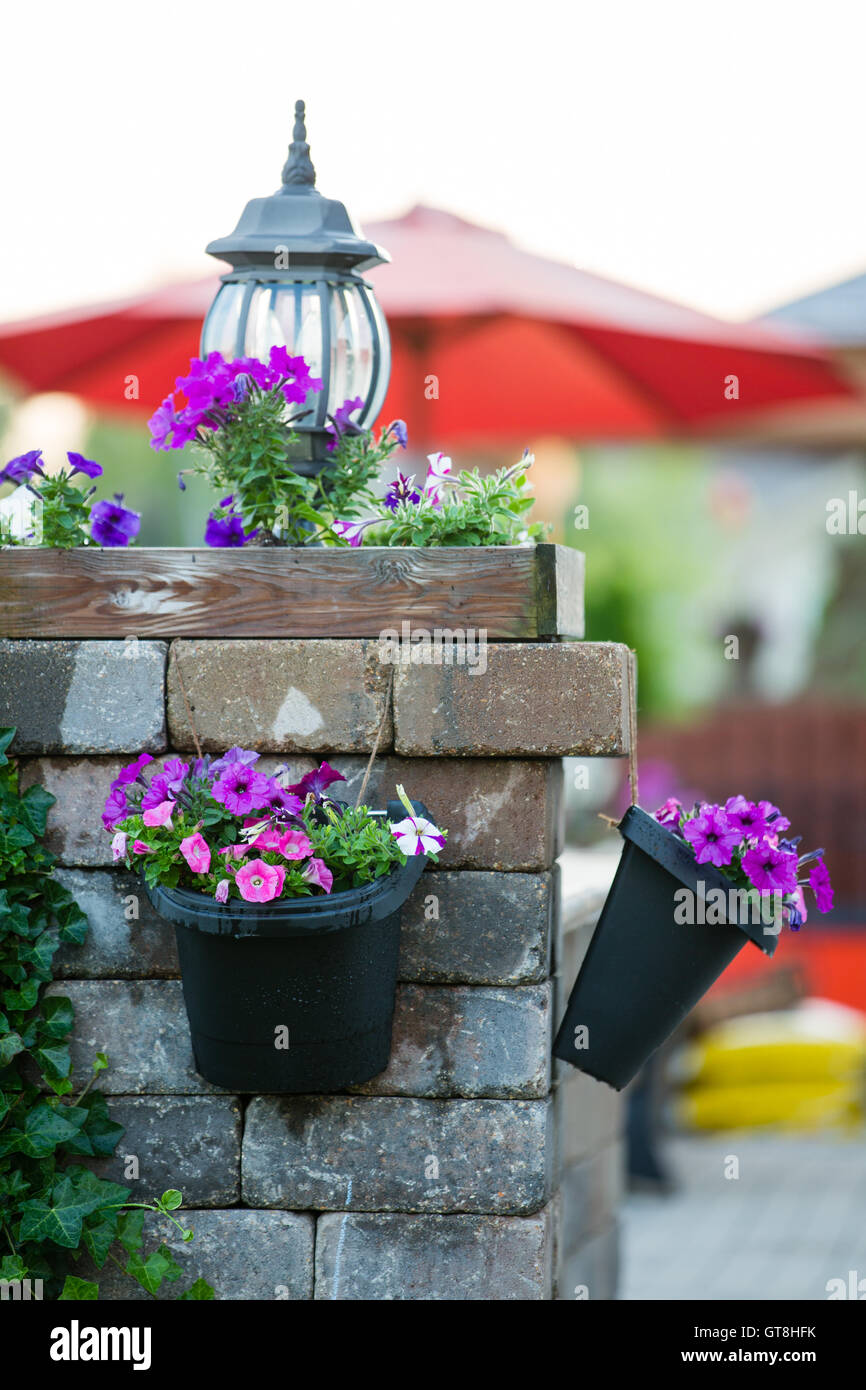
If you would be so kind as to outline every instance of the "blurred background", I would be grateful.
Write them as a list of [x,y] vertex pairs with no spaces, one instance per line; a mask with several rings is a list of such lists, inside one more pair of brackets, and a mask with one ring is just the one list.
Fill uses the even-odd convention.
[[[212,499],[198,479],[177,493],[178,458],[151,451],[145,421],[197,352],[200,327],[223,270],[202,249],[233,226],[246,200],[277,187],[296,97],[303,96],[319,189],[344,201],[393,259],[369,274],[390,325],[395,364],[381,423],[406,418],[411,447],[402,471],[423,470],[426,451],[443,448],[459,467],[495,468],[532,448],[538,517],[587,556],[587,638],[627,642],[638,653],[640,802],[650,810],[670,795],[723,800],[736,792],[778,803],[808,847],[824,845],[837,896],[833,913],[785,936],[772,963],[747,947],[655,1067],[629,1137],[632,1195],[625,1207],[623,1297],[826,1297],[825,1280],[866,1266],[863,1101],[866,1066],[866,399],[866,194],[860,171],[862,8],[829,0],[819,15],[780,3],[726,5],[724,16],[688,4],[536,5],[532,13],[443,3],[428,13],[384,0],[374,29],[358,33],[356,8],[331,0],[302,17],[275,11],[238,50],[235,9],[221,2],[173,7],[158,1],[118,31],[118,10],[102,3],[20,10],[3,20],[10,61],[1,96],[6,196],[0,338],[0,451],[3,459],[38,446],[54,467],[74,448],[103,464],[106,488],[143,513],[140,544],[199,545]],[[628,803],[621,763],[568,763],[568,873],[609,881],[620,843],[599,818]],[[723,1157],[748,1154],[741,1183],[720,1181]],[[812,1217],[816,1187],[836,1194]]]

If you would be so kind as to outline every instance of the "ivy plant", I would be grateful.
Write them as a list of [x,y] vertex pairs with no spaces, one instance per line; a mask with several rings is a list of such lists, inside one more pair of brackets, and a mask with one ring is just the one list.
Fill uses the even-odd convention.
[[[137,1203],[128,1188],[97,1176],[80,1160],[106,1158],[112,1154],[124,1128],[111,1119],[105,1096],[92,1085],[109,1061],[102,1052],[95,1056],[91,1081],[76,1095],[72,1081],[69,1041],[75,1019],[70,999],[45,993],[53,978],[52,958],[61,943],[82,944],[88,928],[86,915],[52,873],[54,858],[43,846],[47,814],[55,799],[39,785],[20,791],[17,768],[7,755],[15,729],[0,729],[0,1243],[0,1280],[42,1280],[44,1297],[66,1300],[96,1300],[99,1284],[74,1272],[85,1253],[98,1272],[111,1260],[151,1294],[184,1273],[165,1244],[146,1250],[145,1223],[149,1212],[174,1223],[188,1242],[194,1234],[173,1215],[182,1205],[181,1193],[172,1188],[152,1203]],[[199,1278],[179,1297],[192,1300],[213,1298],[213,1289]]]

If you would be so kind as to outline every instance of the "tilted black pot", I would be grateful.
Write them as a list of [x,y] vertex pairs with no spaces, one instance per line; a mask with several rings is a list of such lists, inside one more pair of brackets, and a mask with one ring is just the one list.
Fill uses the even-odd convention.
[[625,1087],[660,1044],[665,1041],[749,940],[771,957],[779,939],[746,910],[743,920],[726,920],[720,924],[689,924],[675,921],[676,891],[685,887],[695,892],[700,881],[707,891],[721,888],[727,895],[735,885],[710,864],[698,865],[689,846],[646,813],[633,805],[626,813],[619,827],[625,841],[619,866],[572,992],[564,1018],[554,1043],[554,1055],[618,1089]]
[[[188,889],[145,888],[156,911],[175,926],[185,999],[196,1067],[204,1078],[225,1088],[241,1091],[289,1093],[335,1091],[368,1080],[388,1066],[395,997],[402,907],[426,867],[427,855],[415,855],[387,875],[361,887],[324,896],[287,899],[258,905],[233,900],[224,905]],[[388,802],[389,819],[398,820],[407,814],[399,801]],[[419,816],[429,815],[421,802],[412,802]]]

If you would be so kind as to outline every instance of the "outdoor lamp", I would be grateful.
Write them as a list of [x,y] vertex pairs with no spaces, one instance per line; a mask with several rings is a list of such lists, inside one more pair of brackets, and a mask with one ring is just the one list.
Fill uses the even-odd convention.
[[309,395],[306,404],[291,409],[310,412],[294,426],[298,435],[292,463],[298,473],[314,475],[327,463],[328,417],[347,400],[360,397],[364,405],[351,418],[361,425],[371,426],[383,403],[390,375],[390,346],[387,325],[371,286],[362,278],[361,271],[390,260],[386,251],[361,237],[344,205],[318,193],[306,135],[304,101],[296,101],[292,144],[282,174],[282,187],[270,197],[251,199],[232,234],[209,244],[206,252],[231,264],[204,322],[201,341],[201,356],[218,349],[226,358],[250,356],[266,360],[272,345],[285,346],[292,355],[302,355],[314,376],[322,378],[322,390]]

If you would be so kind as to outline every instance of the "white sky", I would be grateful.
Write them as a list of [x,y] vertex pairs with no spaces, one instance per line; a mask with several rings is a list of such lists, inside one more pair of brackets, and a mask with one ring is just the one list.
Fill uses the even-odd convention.
[[3,202],[0,319],[121,295],[215,267],[202,247],[232,228],[247,198],[274,191],[290,137],[293,99],[304,97],[320,189],[346,202],[362,223],[424,201],[502,229],[526,247],[726,316],[742,317],[866,268],[866,122],[863,101],[866,7],[861,0],[724,0],[654,0],[515,3],[313,0],[261,5],[150,0],[141,6],[98,0],[33,0],[3,11],[0,78]]

